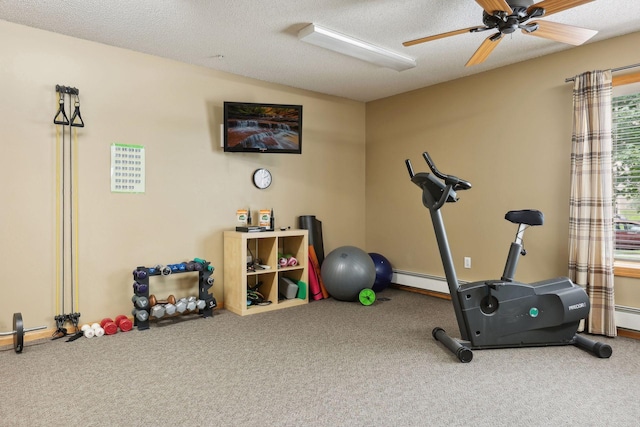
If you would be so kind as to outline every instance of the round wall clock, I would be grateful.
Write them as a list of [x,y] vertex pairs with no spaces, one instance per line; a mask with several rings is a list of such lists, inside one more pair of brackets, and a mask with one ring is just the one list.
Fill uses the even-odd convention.
[[255,170],[253,174],[253,182],[256,187],[260,189],[266,189],[271,185],[272,181],[272,176],[270,171],[264,168],[260,168]]

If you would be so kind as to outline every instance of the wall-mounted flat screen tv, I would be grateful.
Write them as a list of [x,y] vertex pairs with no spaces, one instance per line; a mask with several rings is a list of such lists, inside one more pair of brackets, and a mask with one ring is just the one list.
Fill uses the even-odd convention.
[[294,105],[235,102],[224,102],[224,123],[223,128],[224,152],[292,153],[301,155],[302,135],[302,105]]

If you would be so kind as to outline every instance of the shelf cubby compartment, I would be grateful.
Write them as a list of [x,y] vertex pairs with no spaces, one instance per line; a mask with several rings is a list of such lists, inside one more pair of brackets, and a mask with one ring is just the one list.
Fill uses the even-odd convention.
[[[251,288],[259,284],[260,285],[257,291],[263,296],[266,301],[274,301],[278,296],[277,273],[269,271],[265,273],[247,273],[247,289]],[[247,310],[252,310],[262,306],[263,305],[248,304],[249,299],[247,297]]]
[[[224,308],[240,315],[254,314],[308,303],[308,230],[287,230],[285,231],[253,232],[244,233],[233,231],[224,232]],[[295,283],[303,281],[305,288],[303,298],[279,299],[279,279],[281,275],[290,279]],[[255,286],[258,282],[262,282],[258,291],[272,304],[264,305],[247,305],[247,288]],[[279,267],[278,260],[278,253],[293,256],[299,261],[296,266]],[[247,269],[248,254],[255,260],[259,259],[266,268],[253,271]]]

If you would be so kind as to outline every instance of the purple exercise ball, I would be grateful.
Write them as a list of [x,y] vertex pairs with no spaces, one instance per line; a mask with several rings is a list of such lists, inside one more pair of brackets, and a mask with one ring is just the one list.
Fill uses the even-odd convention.
[[393,274],[393,270],[391,265],[389,261],[382,255],[378,253],[369,253],[369,254],[373,261],[375,266],[376,276],[375,281],[372,288],[375,292],[379,292],[383,290],[388,287],[391,282]]

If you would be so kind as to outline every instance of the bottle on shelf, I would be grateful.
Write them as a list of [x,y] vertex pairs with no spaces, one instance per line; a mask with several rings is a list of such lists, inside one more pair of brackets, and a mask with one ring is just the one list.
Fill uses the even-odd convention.
[[270,230],[273,231],[275,230],[275,220],[273,208],[271,209],[270,220]]

